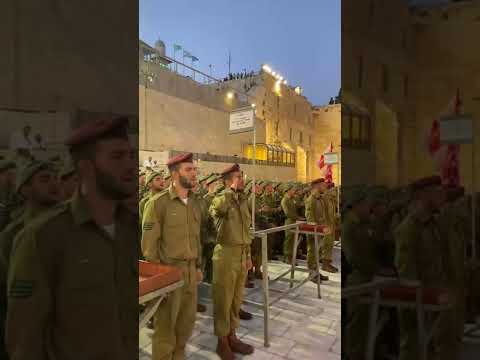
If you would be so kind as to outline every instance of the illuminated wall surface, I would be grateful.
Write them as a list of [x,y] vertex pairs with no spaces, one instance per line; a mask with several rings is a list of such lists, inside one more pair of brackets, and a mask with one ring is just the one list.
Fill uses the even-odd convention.
[[[239,107],[255,104],[257,137],[257,159],[266,161],[271,165],[288,166],[287,174],[294,173],[289,179],[308,181],[321,175],[316,163],[326,146],[318,145],[336,140],[330,138],[335,134],[317,126],[312,104],[294,88],[283,82],[279,84],[277,79],[267,72],[261,71],[253,78],[245,80],[235,80],[225,83],[210,85],[203,84],[154,64],[140,61],[141,71],[155,74],[153,81],[145,81],[141,75],[139,90],[139,146],[143,154],[171,150],[186,151],[253,158],[252,133],[230,135],[228,129],[230,111]],[[243,96],[246,86],[248,90],[249,98]],[[337,111],[338,120],[341,114]]]
[[[444,113],[459,87],[463,102],[463,111],[473,115],[475,122],[475,134],[479,137],[480,95],[480,82],[477,76],[480,66],[480,52],[475,34],[480,32],[480,6],[469,2],[431,7],[424,11],[417,9],[410,12],[404,0],[391,0],[386,7],[374,1],[370,7],[359,1],[343,0],[342,20],[342,79],[343,103],[355,109],[354,113],[360,118],[366,113],[370,119],[369,146],[360,147],[345,143],[344,150],[344,180],[353,183],[373,182],[390,185],[404,184],[419,177],[437,172],[426,151],[425,142],[432,120]],[[461,151],[461,177],[467,188],[471,188],[472,176],[471,145],[464,145]],[[343,137],[353,141],[358,135],[359,124],[350,125],[346,117],[342,117]],[[479,161],[474,167],[480,172]]]

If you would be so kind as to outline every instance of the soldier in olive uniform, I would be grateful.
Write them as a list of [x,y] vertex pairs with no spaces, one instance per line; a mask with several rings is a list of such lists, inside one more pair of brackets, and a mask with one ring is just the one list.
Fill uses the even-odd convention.
[[143,220],[143,216],[146,203],[156,194],[163,191],[165,188],[165,182],[162,175],[154,170],[147,176],[145,181],[145,185],[148,191],[143,197],[140,201],[138,209],[140,221],[141,223]]
[[213,273],[212,262],[213,250],[215,246],[216,238],[216,229],[213,220],[208,211],[214,198],[216,195],[216,191],[219,185],[218,182],[219,178],[215,175],[210,176],[206,181],[207,191],[203,198],[205,202],[206,215],[206,222],[201,231],[205,233],[202,237],[203,241],[202,254],[202,260],[204,267],[204,281],[211,284]]
[[[269,181],[264,181],[264,191],[261,197],[262,206],[260,208],[260,213],[262,221],[265,223],[267,228],[275,227],[279,224],[276,223],[277,212],[281,211],[281,207],[279,202],[277,201],[277,197],[274,193],[273,183]],[[279,240],[278,233],[268,234],[269,239],[268,244],[269,260],[274,256],[273,250],[277,247]]]
[[457,359],[461,351],[465,318],[464,314],[465,302],[465,241],[466,239],[464,225],[468,216],[465,210],[464,193],[464,189],[455,187],[445,187],[446,202],[437,216],[437,221],[440,227],[441,243],[444,267],[447,279],[447,285],[450,290],[453,301],[453,309],[442,312],[440,320],[437,342],[439,345],[439,359]]
[[138,218],[133,215],[120,203],[137,192],[137,177],[134,150],[129,141],[127,129],[128,118],[117,118],[109,120],[91,122],[75,130],[66,143],[70,148],[71,155],[80,178],[79,190],[72,200],[40,216],[25,226],[15,239],[9,266],[6,341],[8,352],[11,358],[20,360],[35,359],[130,359],[138,357],[138,300],[132,295],[138,291],[138,261],[139,247],[137,226]]
[[[252,191],[248,198],[248,203],[251,211],[254,193],[255,191],[255,224],[256,230],[262,230],[266,228],[265,224],[262,222],[261,213],[260,209],[262,208],[263,204],[261,195],[264,187],[260,184],[255,184],[255,189],[252,189]],[[252,277],[258,279],[262,279],[263,275],[261,269],[262,260],[261,243],[261,239],[256,237],[252,241],[251,252],[253,268],[248,274],[252,274]],[[250,185],[254,186],[252,183]]]
[[[286,192],[281,202],[281,206],[284,213],[286,217],[285,224],[286,225],[294,224],[297,221],[301,219],[298,213],[298,208],[295,200],[297,192],[299,190],[297,186],[292,184],[286,188]],[[283,252],[286,263],[291,264],[292,262],[293,251],[294,233],[288,229],[285,233],[285,240],[283,244]]]
[[7,226],[0,234],[0,287],[0,308],[1,312],[0,317],[0,359],[7,358],[6,351],[4,348],[4,328],[6,317],[7,293],[6,295],[8,266],[14,238],[25,225],[29,223],[40,214],[58,203],[60,199],[57,179],[54,171],[52,165],[45,162],[35,161],[24,167],[20,173],[17,183],[17,193],[20,193],[25,202],[25,210],[22,215]]
[[183,272],[184,287],[174,291],[159,307],[154,318],[154,333],[152,339],[152,359],[184,359],[186,344],[192,333],[196,317],[197,303],[197,284],[202,281],[201,258],[200,228],[202,219],[201,206],[192,190],[197,182],[196,177],[196,169],[193,164],[193,154],[189,153],[171,158],[167,163],[172,179],[172,183],[168,190],[155,195],[148,201],[145,207],[143,219],[142,248],[145,259],[149,261],[180,268]]
[[[353,286],[360,285],[371,281],[377,269],[377,264],[375,242],[373,235],[373,230],[370,224],[370,205],[367,199],[366,193],[361,189],[355,189],[349,195],[344,205],[347,209],[342,222],[342,245],[346,260],[351,268],[351,272],[347,277],[346,286]],[[364,359],[366,350],[365,346],[366,342],[365,330],[368,326],[369,313],[369,309],[368,305],[360,304],[357,299],[350,299],[347,305],[349,320],[346,327],[346,351],[349,359]]]
[[[317,179],[312,182],[312,191],[305,204],[305,215],[307,222],[319,224],[328,226],[330,233],[324,237],[321,249],[322,270],[330,272],[336,272],[339,270],[331,265],[332,260],[333,242],[333,234],[331,234],[334,219],[331,218],[327,203],[323,196],[327,185],[323,179]],[[315,267],[314,240],[312,236],[309,236],[307,246],[307,259],[309,268],[313,270]]]
[[[442,204],[443,193],[440,176],[434,176],[418,180],[411,185],[414,195],[414,201],[411,212],[395,230],[396,255],[395,262],[399,276],[406,279],[420,281],[423,287],[440,287],[446,282],[445,265],[442,254],[439,226],[434,216]],[[409,360],[419,358],[420,352],[418,345],[418,333],[416,315],[415,310],[399,310],[400,330],[400,360]]]
[[0,160],[0,232],[4,229],[11,220],[11,214],[14,205],[13,196],[15,184],[15,180],[16,164],[14,161],[4,160]]
[[218,338],[217,353],[222,360],[233,360],[235,352],[246,355],[253,353],[254,348],[242,342],[236,335],[236,330],[240,324],[239,312],[243,299],[244,286],[248,271],[252,268],[250,245],[251,245],[251,236],[250,232],[251,220],[247,196],[243,193],[244,187],[244,179],[238,163],[222,171],[225,187],[225,191],[218,195],[211,204],[210,211],[217,228],[217,244],[214,250],[213,261],[213,275],[212,290],[214,310],[214,328],[215,334]]

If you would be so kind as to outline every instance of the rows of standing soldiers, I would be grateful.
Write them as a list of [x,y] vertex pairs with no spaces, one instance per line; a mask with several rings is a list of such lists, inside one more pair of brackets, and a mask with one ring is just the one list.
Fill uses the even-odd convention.
[[[195,312],[206,311],[205,306],[197,302],[197,282],[203,281],[211,284],[214,322],[214,333],[218,338],[217,353],[222,360],[234,359],[234,353],[248,355],[254,351],[253,347],[237,338],[236,333],[240,319],[251,320],[253,315],[241,309],[244,287],[255,287],[253,279],[263,279],[262,258],[260,239],[252,234],[252,206],[255,206],[255,230],[262,230],[295,223],[299,221],[325,225],[330,230],[324,239],[320,251],[323,272],[335,273],[339,271],[332,263],[333,246],[339,223],[337,189],[320,178],[306,184],[295,182],[274,182],[266,180],[255,182],[248,180],[238,164],[228,166],[219,174],[208,174],[196,179],[196,169],[192,161],[192,153],[171,158],[167,164],[168,173],[149,169],[140,173],[140,194],[139,213],[141,225],[143,259],[183,268],[185,285],[159,307],[153,319],[152,354],[154,358],[183,358],[186,344],[192,333],[195,321]],[[277,259],[291,265],[295,235],[290,231],[279,231],[268,236],[268,259]],[[309,236],[299,256],[306,258],[313,282],[317,283],[316,275],[325,281],[329,278],[316,272],[314,239]],[[177,312],[181,305],[182,312]],[[195,235],[198,230],[198,240]]]
[[[417,180],[408,186],[394,189],[377,186],[373,187],[359,186],[342,189],[342,286],[350,287],[371,282],[377,276],[397,277],[420,282],[425,289],[440,289],[446,292],[453,308],[441,313],[438,327],[428,348],[427,359],[457,359],[461,350],[465,323],[474,321],[480,314],[480,296],[478,284],[478,266],[471,260],[472,248],[472,226],[471,197],[459,186],[442,186],[440,177],[432,176]],[[394,354],[401,360],[420,358],[417,337],[418,328],[415,310],[402,309],[397,312],[384,310],[389,316],[389,321],[378,338],[376,351],[379,358]],[[342,306],[343,337],[345,345],[345,358],[352,360],[365,358],[367,332],[369,320],[369,307],[359,302],[357,298],[349,298]],[[427,324],[432,325],[431,320],[427,316]]]

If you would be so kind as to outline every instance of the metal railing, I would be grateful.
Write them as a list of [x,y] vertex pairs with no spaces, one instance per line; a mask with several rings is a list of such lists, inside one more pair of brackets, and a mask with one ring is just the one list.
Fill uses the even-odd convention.
[[[436,305],[428,306],[423,303],[423,287],[421,282],[395,278],[377,278],[372,281],[362,285],[352,286],[342,289],[342,300],[368,295],[372,298],[366,301],[370,306],[370,313],[367,340],[366,355],[365,360],[374,360],[376,338],[385,322],[381,321],[377,323],[379,313],[381,305],[399,308],[406,307],[416,310],[417,321],[418,347],[420,350],[420,360],[427,360],[427,351],[428,345],[432,338],[434,331],[439,323],[439,316],[432,322],[431,326],[427,329],[425,317],[425,312],[433,312],[437,313],[447,310],[451,307],[450,303],[444,306]],[[385,289],[398,286],[403,287],[411,287],[415,288],[415,303],[410,304],[400,301],[392,301],[387,304],[381,303],[381,291]]]
[[[294,224],[281,226],[259,231],[252,231],[253,236],[261,239],[262,267],[263,276],[262,279],[262,287],[250,291],[245,295],[244,303],[263,309],[264,321],[264,346],[269,348],[270,344],[269,332],[270,324],[270,307],[274,304],[299,288],[309,281],[316,278],[317,284],[318,298],[321,298],[320,287],[321,281],[320,276],[319,253],[319,238],[323,235],[320,233],[310,233],[314,235],[315,247],[316,270],[312,271],[306,270],[297,266],[296,255],[296,249],[299,243],[299,235],[302,233],[308,233],[300,231],[300,226],[307,222],[299,222]],[[295,233],[294,240],[294,253],[292,257],[292,263],[289,270],[285,271],[272,280],[269,279],[268,272],[268,235],[285,231],[292,231]],[[279,281],[285,281],[290,283],[290,287],[286,290],[270,289],[270,285]],[[246,299],[246,297],[260,290],[263,292],[263,303],[256,302]],[[304,280],[294,280],[294,274],[296,270],[302,272],[308,272],[309,274]],[[274,291],[280,293],[276,298],[270,300],[270,291]],[[283,278],[290,273],[290,279]],[[293,286],[296,281],[298,284]]]

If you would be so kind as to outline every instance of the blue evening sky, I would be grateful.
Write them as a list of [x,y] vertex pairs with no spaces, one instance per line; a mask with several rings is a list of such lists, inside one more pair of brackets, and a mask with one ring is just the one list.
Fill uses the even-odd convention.
[[[224,78],[228,72],[228,52],[231,51],[231,72],[241,72],[245,69],[258,71],[263,63],[267,63],[287,80],[290,85],[298,85],[304,88],[304,95],[315,105],[327,104],[331,96],[336,96],[341,85],[340,67],[341,61],[341,29],[340,0],[176,0],[140,0],[139,34],[141,39],[153,46],[156,40],[160,39],[165,42],[168,56],[173,56],[173,44],[180,45],[199,59],[195,67],[209,74],[209,64],[213,64],[213,77]],[[182,56],[177,51],[177,59]]]

